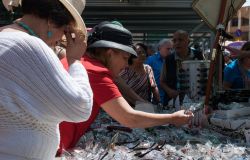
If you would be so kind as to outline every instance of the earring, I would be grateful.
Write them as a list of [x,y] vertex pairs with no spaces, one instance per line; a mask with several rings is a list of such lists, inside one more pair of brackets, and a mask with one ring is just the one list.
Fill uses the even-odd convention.
[[52,37],[53,33],[50,31],[47,32],[47,37],[50,38]]

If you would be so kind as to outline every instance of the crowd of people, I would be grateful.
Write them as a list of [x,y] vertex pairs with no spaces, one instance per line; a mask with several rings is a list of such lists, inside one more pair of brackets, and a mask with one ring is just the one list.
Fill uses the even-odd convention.
[[[202,51],[189,47],[190,38],[188,33],[183,30],[177,30],[173,35],[173,39],[163,39],[158,43],[156,52],[152,46],[141,43],[133,44],[132,33],[117,21],[113,22],[106,21],[98,24],[90,30],[88,34],[81,16],[85,6],[85,0],[41,0],[37,1],[33,0],[3,0],[5,7],[10,10],[21,2],[23,17],[16,20],[11,24],[0,28],[0,81],[1,96],[0,115],[0,159],[39,159],[44,160],[53,159],[54,155],[60,156],[63,151],[72,149],[83,135],[87,132],[90,126],[98,115],[101,108],[121,125],[131,128],[144,128],[168,124],[179,126],[189,123],[194,116],[191,111],[180,110],[170,114],[142,112],[134,109],[137,102],[167,105],[170,99],[183,96],[179,89],[179,74],[182,62],[186,60],[205,60]],[[232,48],[226,48],[230,51],[237,52],[240,58],[227,64],[224,73],[224,89],[235,88],[249,88],[250,64],[249,41],[243,47],[241,52]],[[63,48],[57,45],[63,43]]]

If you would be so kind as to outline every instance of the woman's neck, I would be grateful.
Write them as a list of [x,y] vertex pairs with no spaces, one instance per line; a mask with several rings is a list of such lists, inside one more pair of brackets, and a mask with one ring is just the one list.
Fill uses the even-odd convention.
[[182,59],[186,59],[187,58],[189,53],[189,49],[188,48],[186,49],[181,53],[178,54],[178,56]]
[[[29,27],[37,36],[44,40],[45,40],[45,38],[47,34],[46,35],[48,28],[48,22],[45,20],[33,15],[25,15],[20,19],[16,21],[18,21],[23,23]],[[28,34],[28,31],[24,31],[27,32]]]
[[245,71],[248,71],[250,68],[246,65],[243,64],[242,66]]
[[130,66],[137,72],[143,72],[144,70],[144,68],[143,63],[135,63]]
[[244,62],[244,58],[243,60],[239,60],[238,62],[241,67],[244,71],[248,71],[249,68],[247,66]]

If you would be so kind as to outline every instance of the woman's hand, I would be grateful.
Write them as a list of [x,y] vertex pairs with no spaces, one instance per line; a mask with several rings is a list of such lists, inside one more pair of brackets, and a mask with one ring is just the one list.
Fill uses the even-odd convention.
[[77,29],[71,28],[69,26],[65,32],[66,40],[67,38],[66,56],[69,64],[73,63],[73,61],[78,60],[80,60],[82,56],[85,52],[87,47],[87,43],[86,32]]
[[194,116],[192,112],[188,111],[185,112],[185,110],[182,110],[172,113],[172,124],[177,125],[175,126],[180,126],[184,124],[188,124],[193,117]]

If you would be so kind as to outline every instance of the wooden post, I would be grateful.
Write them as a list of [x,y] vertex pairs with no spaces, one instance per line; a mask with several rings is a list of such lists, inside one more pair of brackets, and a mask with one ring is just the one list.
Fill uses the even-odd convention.
[[[220,55],[217,52],[219,47],[219,43],[220,33],[217,29],[215,40],[213,45],[212,56],[211,58],[209,72],[207,86],[206,88],[205,103],[204,103],[206,108],[205,109],[205,110],[206,115],[209,111],[207,110],[209,109],[208,107],[210,96],[211,89],[212,87],[214,71],[215,71],[215,67],[216,63],[219,58]],[[219,24],[218,25],[223,23],[223,21],[225,13],[227,2],[227,0],[221,0],[220,11],[217,24]]]

